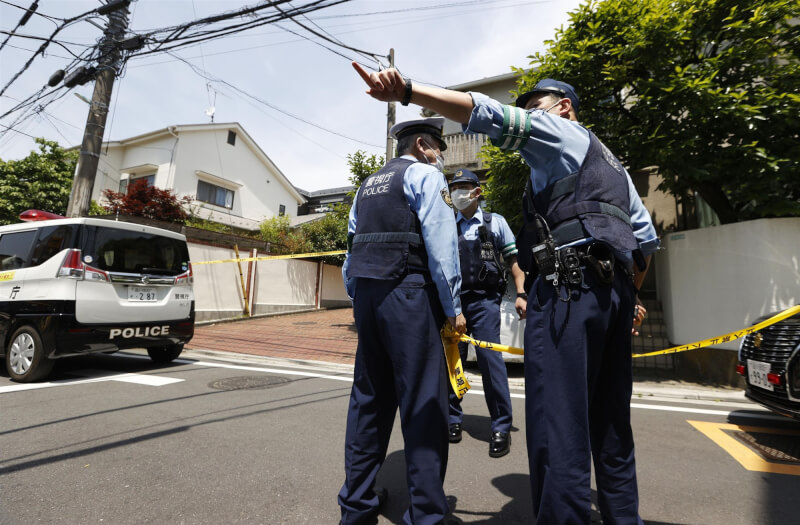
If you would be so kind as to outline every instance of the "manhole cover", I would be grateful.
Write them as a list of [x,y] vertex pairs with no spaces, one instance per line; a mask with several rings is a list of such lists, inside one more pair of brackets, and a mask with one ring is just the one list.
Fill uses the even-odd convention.
[[794,436],[769,433],[751,432],[736,431],[732,434],[738,439],[759,453],[767,460],[795,464],[800,464],[800,441]]
[[233,377],[217,380],[209,383],[209,387],[214,389],[231,391],[234,390],[259,389],[264,389],[278,387],[290,382],[289,378],[278,376],[260,375],[258,376],[243,376]]

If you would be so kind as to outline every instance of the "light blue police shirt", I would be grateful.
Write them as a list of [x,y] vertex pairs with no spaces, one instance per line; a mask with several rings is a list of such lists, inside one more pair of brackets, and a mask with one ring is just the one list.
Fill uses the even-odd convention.
[[[492,219],[490,225],[491,233],[497,240],[497,246],[501,247],[501,256],[505,259],[518,253],[515,241],[515,236],[508,225],[506,220],[500,214],[492,213]],[[456,216],[459,234],[463,236],[467,241],[472,241],[478,238],[478,229],[484,222],[482,208],[479,206],[471,218],[467,218],[459,211]]]
[[[428,258],[428,266],[446,317],[454,317],[461,313],[460,293],[461,289],[461,276],[456,225],[453,210],[444,198],[449,195],[447,182],[443,174],[432,165],[419,162],[412,156],[403,154],[402,158],[414,161],[406,170],[403,183],[404,193],[411,209],[416,213],[421,225],[421,232]],[[349,263],[350,255],[348,252],[342,271],[347,293],[352,300],[355,296],[356,278],[349,278]],[[349,214],[348,235],[355,234],[357,219],[357,193]]]
[[[540,110],[531,110],[530,136],[519,151],[531,170],[531,178],[534,192],[538,193],[554,182],[573,173],[578,172],[588,151],[590,140],[588,131],[578,123]],[[494,140],[500,140],[503,133],[504,112],[502,104],[481,93],[470,92],[474,106],[469,122],[462,128],[468,133],[484,133]],[[634,235],[638,242],[640,250],[645,257],[656,251],[660,243],[649,213],[642,202],[626,170],[630,203],[630,217]],[[633,262],[631,253],[619,253],[618,257],[630,268]],[[570,244],[585,244],[593,239],[588,238]],[[510,110],[519,114],[521,109],[509,106]]]

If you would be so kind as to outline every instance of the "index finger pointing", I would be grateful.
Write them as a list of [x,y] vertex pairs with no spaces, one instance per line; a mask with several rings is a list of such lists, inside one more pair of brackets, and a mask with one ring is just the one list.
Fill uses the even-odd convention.
[[359,64],[353,60],[352,65],[364,81],[371,87],[373,87],[373,84],[370,78],[370,74]]

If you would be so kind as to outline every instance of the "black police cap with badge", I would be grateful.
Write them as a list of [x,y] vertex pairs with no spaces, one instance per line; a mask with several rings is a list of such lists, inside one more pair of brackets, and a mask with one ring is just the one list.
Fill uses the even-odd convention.
[[480,186],[479,177],[473,172],[465,169],[461,169],[456,172],[452,178],[449,183],[450,186],[457,183],[469,183],[476,187]]
[[438,144],[440,151],[446,151],[447,145],[442,138],[442,132],[445,120],[444,117],[432,117],[429,118],[406,121],[395,124],[390,130],[390,135],[394,138],[398,140],[410,135],[420,133],[424,133],[430,135]]
[[578,113],[580,102],[579,98],[573,86],[565,82],[547,78],[541,80],[535,85],[533,89],[522,94],[516,99],[515,106],[524,108],[531,97],[538,94],[546,93],[553,94],[561,98],[569,98],[576,114]]

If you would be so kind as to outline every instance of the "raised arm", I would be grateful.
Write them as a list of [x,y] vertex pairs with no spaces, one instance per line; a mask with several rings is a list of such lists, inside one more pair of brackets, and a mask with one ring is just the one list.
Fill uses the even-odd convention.
[[[472,97],[466,93],[450,90],[412,84],[410,102],[434,111],[443,116],[460,123],[468,123],[473,107]],[[353,61],[352,65],[368,86],[367,94],[378,100],[386,102],[403,101],[406,94],[406,80],[396,69],[392,68],[381,71],[369,73],[357,63]]]

